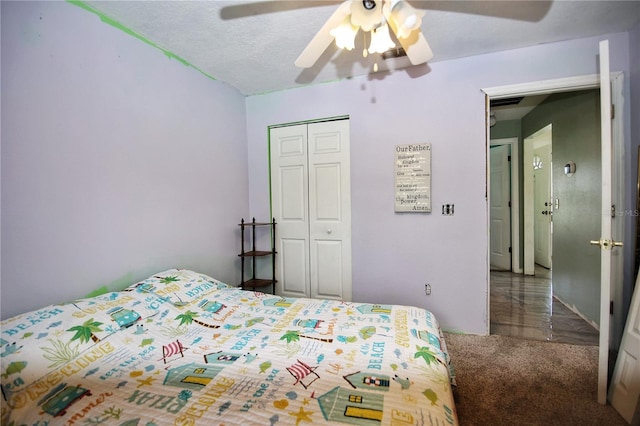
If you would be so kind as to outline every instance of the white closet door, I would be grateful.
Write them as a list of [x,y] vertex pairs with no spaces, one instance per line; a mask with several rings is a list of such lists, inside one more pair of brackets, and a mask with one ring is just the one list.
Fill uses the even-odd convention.
[[307,124],[286,127],[272,128],[270,134],[272,213],[277,222],[276,243],[276,276],[278,293],[284,296],[301,297],[310,295],[309,250],[308,189]]
[[349,120],[333,121],[272,128],[270,134],[272,211],[278,224],[276,265],[277,293],[283,296],[301,296],[325,298],[350,301],[352,293],[351,270],[351,223],[350,188]]
[[341,300],[351,300],[351,232],[349,124],[346,120],[309,124],[308,132],[309,138],[309,191],[311,296]]

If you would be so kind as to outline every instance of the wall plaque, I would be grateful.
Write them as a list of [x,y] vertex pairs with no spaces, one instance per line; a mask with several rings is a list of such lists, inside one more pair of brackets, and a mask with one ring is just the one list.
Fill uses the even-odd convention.
[[431,179],[430,175],[431,151],[431,144],[408,144],[408,145],[395,145],[395,212],[412,212],[431,213]]

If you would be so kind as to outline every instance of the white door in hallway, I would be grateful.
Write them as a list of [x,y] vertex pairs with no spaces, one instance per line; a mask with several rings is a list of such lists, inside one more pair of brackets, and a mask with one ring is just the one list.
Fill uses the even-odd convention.
[[544,148],[547,144],[551,151],[552,141],[552,123],[524,138],[524,168],[523,175],[524,209],[523,222],[524,234],[524,275],[535,275],[535,263],[539,263],[546,267],[551,268],[551,262],[539,259],[550,257],[551,249],[551,228],[548,214],[542,213],[552,207],[543,205],[551,201],[550,150],[548,156]]
[[351,233],[349,120],[330,121],[272,128],[270,134],[272,213],[278,223],[276,276],[280,283],[279,293],[284,296],[306,296],[342,300],[351,300]]
[[552,267],[552,193],[551,185],[552,179],[551,170],[552,172],[552,157],[551,130],[547,130],[539,137],[543,138],[544,144],[534,148],[534,159],[533,163],[534,173],[534,257],[535,263],[549,269]]
[[510,167],[509,163],[510,145],[499,145],[490,147],[490,261],[490,265],[492,269],[511,271],[511,255],[510,251],[511,241],[511,222],[510,199],[511,190],[510,185]]

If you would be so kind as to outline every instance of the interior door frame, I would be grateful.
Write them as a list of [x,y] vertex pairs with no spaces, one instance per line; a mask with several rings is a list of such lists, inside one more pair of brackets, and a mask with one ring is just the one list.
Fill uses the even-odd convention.
[[509,138],[489,139],[489,146],[510,145],[510,153],[511,159],[510,163],[511,185],[511,259],[512,271],[515,273],[522,273],[523,271],[520,259],[520,196],[519,183],[520,179],[519,156],[519,140],[516,136]]
[[[485,96],[485,121],[486,139],[485,154],[486,174],[485,178],[487,183],[486,194],[486,218],[487,233],[490,228],[490,206],[488,198],[490,181],[489,177],[490,121],[490,100],[507,98],[519,96],[527,96],[593,89],[600,89],[599,73],[579,76],[492,87],[481,89]],[[610,78],[612,86],[611,97],[612,102],[616,107],[616,118],[612,123],[612,140],[614,151],[612,161],[613,175],[612,179],[614,203],[624,209],[625,182],[624,177],[625,166],[624,159],[624,133],[623,120],[624,100],[623,96],[624,82],[624,74],[620,72],[610,72]],[[612,260],[613,278],[611,286],[613,300],[615,305],[622,306],[623,294],[623,263],[624,255],[614,256]],[[619,337],[624,326],[625,318],[621,317],[622,309],[615,309],[611,323],[614,331],[609,335],[615,340],[609,342],[609,346],[615,348],[619,347]],[[487,311],[486,322],[486,334],[490,335],[490,274],[487,273],[486,283],[487,289],[486,307]],[[625,236],[624,231],[624,220],[618,220],[613,223],[613,234],[621,239]],[[490,271],[490,238],[487,234],[486,271]]]

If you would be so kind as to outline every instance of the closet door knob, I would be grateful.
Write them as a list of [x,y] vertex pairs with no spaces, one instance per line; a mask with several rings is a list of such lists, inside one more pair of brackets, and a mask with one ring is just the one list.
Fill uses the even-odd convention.
[[327,229],[327,234],[331,234],[332,232],[332,230],[331,229]]

